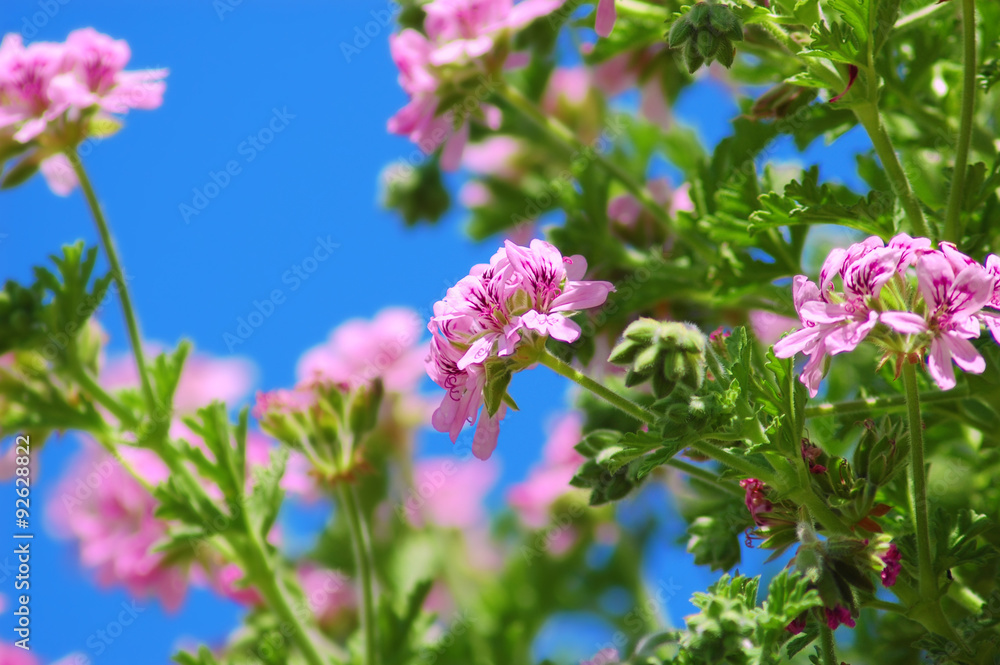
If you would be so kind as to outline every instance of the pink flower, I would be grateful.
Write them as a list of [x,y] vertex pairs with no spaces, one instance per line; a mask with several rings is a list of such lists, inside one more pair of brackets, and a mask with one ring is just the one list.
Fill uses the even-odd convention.
[[64,45],[46,42],[35,42],[24,48],[20,34],[8,33],[0,44],[0,129],[9,128],[16,130],[12,138],[25,144],[43,132],[49,121],[56,117],[64,110],[53,97],[52,81],[64,68],[66,53]]
[[838,604],[832,609],[828,608],[824,608],[825,615],[828,627],[833,631],[842,624],[854,629],[856,624],[848,608]]
[[244,587],[240,585],[246,573],[237,565],[232,563],[227,563],[214,570],[205,577],[209,586],[222,596],[248,607],[263,606],[264,600],[256,588],[252,586]]
[[320,626],[328,626],[336,622],[344,613],[354,611],[357,603],[354,587],[350,579],[340,572],[323,568],[310,562],[304,562],[299,565],[297,572],[298,581],[305,595],[306,604],[316,617]]
[[307,351],[298,361],[297,376],[301,387],[318,381],[333,383],[355,388],[381,377],[387,390],[395,392],[409,392],[414,390],[423,372],[423,359],[426,355],[426,347],[419,343],[422,327],[417,313],[407,308],[385,308],[371,320],[354,319],[341,324],[330,335],[328,341]]
[[606,38],[611,34],[617,18],[615,0],[598,0],[595,16],[595,30],[600,37]]
[[889,549],[880,558],[884,564],[884,567],[880,574],[882,583],[886,587],[890,587],[894,585],[901,570],[901,555],[895,543],[891,543]]
[[[426,367],[431,379],[449,391],[431,420],[434,429],[450,433],[453,443],[464,425],[474,423],[483,400],[482,392],[486,379],[486,363],[510,357],[521,343],[549,336],[571,343],[579,337],[580,327],[568,318],[570,313],[602,305],[614,287],[608,282],[581,280],[586,271],[586,260],[579,256],[564,258],[553,245],[536,239],[527,248],[508,242],[491,258],[490,264],[477,265],[434,306],[434,314],[428,326],[433,335]],[[496,414],[480,418],[473,441],[473,453],[481,459],[488,459],[495,447],[506,404],[501,404]]]
[[[165,565],[163,553],[152,552],[152,547],[167,535],[166,523],[153,516],[158,502],[117,461],[90,444],[61,480],[57,493],[61,501],[51,504],[50,517],[60,532],[79,541],[81,565],[95,570],[98,583],[105,587],[121,583],[134,595],[140,597],[157,596],[167,609],[172,611],[179,608],[188,587],[187,573],[179,567]],[[167,476],[162,463],[151,451],[126,447],[130,465],[149,482],[158,482]]]
[[[800,274],[793,279],[793,299],[803,327],[774,344],[774,354],[780,358],[788,358],[800,352],[811,356],[800,378],[809,390],[810,396],[815,396],[824,373],[826,357],[854,350],[874,328],[879,320],[878,310],[872,306],[879,299],[882,287],[899,271],[906,249],[899,243],[885,247],[883,241],[876,237],[871,237],[846,249],[834,249],[828,257],[821,271],[819,287]],[[843,285],[843,292],[833,291],[833,280],[839,276]]]
[[612,665],[619,662],[619,655],[617,650],[613,648],[606,648],[599,651],[591,660],[583,661],[582,660],[581,665]]
[[418,528],[428,522],[443,528],[468,529],[483,524],[487,518],[482,501],[495,484],[499,474],[497,464],[483,464],[470,461],[458,462],[448,457],[434,457],[418,460],[414,473],[414,483],[399,511]]
[[755,336],[766,346],[774,345],[779,341],[784,333],[799,327],[799,321],[795,319],[763,310],[751,310],[748,314],[748,319]]
[[[468,137],[470,116],[476,117],[493,130],[500,128],[500,109],[481,101],[492,91],[492,75],[481,60],[494,51],[498,40],[560,7],[564,0],[525,0],[516,4],[511,0],[433,0],[422,7],[425,13],[424,35],[410,27],[390,37],[390,53],[400,72],[399,82],[410,98],[409,103],[388,121],[388,132],[406,135],[428,155],[442,145],[441,167],[447,171],[458,168]],[[442,109],[440,93],[445,87],[452,91],[456,88],[468,89],[463,101],[447,109]],[[503,63],[491,63],[492,68]]]
[[764,513],[770,513],[773,509],[773,505],[766,497],[764,483],[756,479],[751,478],[740,481],[740,486],[746,490],[745,503],[756,525],[761,526],[767,526],[770,522],[759,514]]
[[526,480],[511,487],[507,494],[508,502],[518,513],[523,523],[531,528],[540,529],[548,523],[550,509],[557,499],[572,490],[569,482],[585,459],[573,448],[582,438],[582,415],[572,412],[563,415],[557,420],[543,450],[543,461],[530,472]]
[[71,164],[64,154],[60,153],[52,156],[41,162],[40,170],[52,192],[60,196],[67,196],[78,186],[79,182]]
[[70,33],[66,42],[68,72],[61,75],[55,83],[60,89],[66,103],[80,109],[95,105],[108,113],[125,114],[132,108],[150,110],[161,107],[165,84],[162,80],[169,72],[165,69],[134,71],[127,72],[123,71],[131,56],[130,48],[124,40],[115,40],[90,28],[84,28]]
[[661,81],[663,74],[661,68],[663,60],[661,53],[666,48],[665,44],[658,44],[644,49],[628,52],[615,56],[597,65],[594,70],[594,81],[596,86],[610,98],[637,86],[640,88],[640,115],[655,124],[664,127],[670,124],[672,116]]
[[6,35],[0,47],[0,128],[14,128],[14,139],[23,143],[35,138],[45,130],[49,122],[66,113],[71,121],[78,119],[82,111],[95,106],[108,113],[123,114],[132,108],[153,109],[161,105],[165,85],[162,80],[167,74],[167,70],[123,71],[131,55],[128,43],[101,34],[89,27],[70,33],[65,44],[35,42],[25,48],[19,35],[12,33]]
[[592,88],[593,78],[592,70],[584,65],[574,67],[558,67],[552,73],[541,101],[541,108],[550,115],[556,115],[562,105],[577,107],[585,103]]
[[808,617],[806,613],[802,613],[795,619],[786,626],[785,630],[794,635],[798,635],[806,628]]
[[[189,414],[217,400],[232,404],[247,396],[256,377],[256,367],[248,360],[237,358],[216,358],[200,354],[192,354],[186,360],[174,399],[174,409],[183,414]],[[109,360],[101,370],[100,377],[102,386],[113,389],[137,388],[140,383],[132,355],[124,355]],[[154,346],[151,350],[155,352],[159,349]]]
[[4,665],[41,665],[35,657],[30,651],[21,648],[9,643],[0,642],[0,662]]
[[916,270],[919,289],[926,305],[924,316],[909,312],[887,312],[882,314],[882,321],[898,332],[905,334],[927,334],[930,338],[928,370],[941,390],[952,389],[956,384],[952,361],[967,372],[982,373],[985,369],[985,361],[969,340],[980,336],[980,310],[992,300],[997,281],[984,267],[974,262],[955,261],[959,258],[940,251],[923,251],[916,257]]

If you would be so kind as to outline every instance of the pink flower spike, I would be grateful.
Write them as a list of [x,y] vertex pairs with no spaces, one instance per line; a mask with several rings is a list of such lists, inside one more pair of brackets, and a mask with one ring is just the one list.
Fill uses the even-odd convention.
[[614,27],[617,17],[615,4],[615,0],[598,0],[595,19],[595,30],[600,37],[607,38],[611,33]]

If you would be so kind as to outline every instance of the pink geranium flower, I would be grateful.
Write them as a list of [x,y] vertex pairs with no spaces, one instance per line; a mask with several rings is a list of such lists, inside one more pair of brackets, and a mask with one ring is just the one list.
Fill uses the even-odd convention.
[[[125,114],[131,109],[155,109],[162,104],[167,70],[123,71],[131,56],[130,48],[125,41],[112,39],[89,27],[71,32],[65,43],[36,42],[25,46],[17,33],[7,34],[0,45],[0,132],[10,132],[15,141],[26,143],[40,136],[55,122],[78,122],[86,111],[96,110],[101,114]],[[54,150],[73,149],[75,145],[61,145],[55,149],[47,148],[40,169],[55,194],[66,195],[79,183],[65,158]],[[54,125],[53,135],[58,137],[59,125]]]
[[895,585],[898,576],[901,571],[901,554],[895,543],[891,543],[888,550],[879,558],[884,563],[884,567],[880,574],[881,580],[884,587],[891,587]]
[[[469,118],[476,117],[493,130],[500,128],[500,109],[482,102],[492,91],[494,71],[504,62],[493,62],[487,67],[483,60],[488,56],[494,56],[498,42],[511,33],[560,7],[564,0],[524,0],[516,4],[511,0],[433,0],[422,7],[425,13],[424,33],[408,28],[390,37],[390,53],[400,72],[399,82],[411,101],[388,121],[388,132],[407,136],[427,154],[443,146],[441,165],[446,171],[458,168],[469,132]],[[468,93],[460,103],[446,109],[441,109],[442,91],[447,88],[453,92],[456,87]]]
[[930,336],[928,370],[939,387],[945,391],[957,385],[951,360],[966,372],[981,373],[985,370],[985,360],[968,340],[979,337],[981,324],[980,311],[992,300],[997,279],[980,264],[973,262],[956,265],[944,252],[925,251],[916,258],[916,269],[919,288],[926,304],[926,311],[923,316],[910,312],[886,312],[881,316],[884,322],[900,333]]
[[538,530],[547,524],[550,510],[555,501],[573,489],[569,483],[579,467],[586,459],[574,449],[582,438],[582,415],[574,412],[563,415],[557,420],[543,449],[543,458],[541,463],[532,469],[526,480],[511,487],[507,494],[508,502],[518,514],[524,524]]
[[426,346],[419,343],[423,327],[416,311],[404,308],[385,308],[371,320],[355,319],[344,322],[331,332],[328,341],[307,351],[299,360],[297,374],[300,386],[306,386],[316,381],[334,383],[354,388],[381,377],[388,391],[407,392],[414,390],[423,372],[423,359],[426,355]]
[[420,527],[428,523],[441,527],[467,530],[484,524],[488,518],[482,502],[496,482],[500,469],[493,463],[483,464],[472,461],[459,461],[446,457],[433,457],[417,460],[414,472],[414,483],[401,507],[401,513],[415,526]]
[[[95,444],[90,444],[61,480],[57,494],[62,500],[51,505],[50,516],[58,531],[79,541],[81,565],[94,569],[99,584],[106,587],[121,583],[136,597],[157,596],[168,610],[176,610],[183,600],[188,584],[187,574],[181,567],[164,565],[164,554],[152,551],[153,546],[167,535],[166,523],[153,516],[158,502],[115,459],[100,451]],[[158,482],[166,477],[166,469],[152,451],[128,448],[128,463],[148,482]]]
[[[454,442],[464,425],[474,423],[483,400],[482,392],[486,379],[486,362],[509,358],[523,342],[549,336],[567,342],[574,342],[580,335],[580,327],[567,317],[574,312],[600,306],[614,288],[607,282],[581,280],[586,271],[586,260],[579,256],[565,257],[551,244],[536,239],[527,247],[518,246],[509,241],[485,264],[477,265],[435,305],[429,328],[433,335],[426,367],[431,379],[448,391],[432,419],[432,424],[438,431],[448,432]],[[496,445],[500,422],[507,406],[502,403],[496,414],[479,418],[473,441],[473,453],[481,459],[488,459]]]

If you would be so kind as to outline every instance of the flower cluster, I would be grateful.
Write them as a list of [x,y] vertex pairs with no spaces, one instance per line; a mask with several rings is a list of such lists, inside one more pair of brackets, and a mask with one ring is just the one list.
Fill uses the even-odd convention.
[[898,576],[902,569],[901,562],[901,554],[895,543],[891,543],[888,550],[879,559],[884,563],[884,567],[880,574],[882,584],[886,587],[892,587],[896,582]]
[[388,132],[407,136],[427,154],[443,145],[442,166],[446,171],[458,168],[469,131],[468,119],[475,116],[495,131],[500,125],[500,109],[483,102],[494,89],[493,75],[504,66],[526,62],[525,57],[507,57],[508,35],[560,7],[564,0],[524,0],[516,4],[511,0],[433,0],[422,7],[426,15],[422,32],[408,27],[390,38],[390,53],[400,72],[399,83],[410,98],[410,102],[388,121]]
[[766,497],[764,483],[757,479],[749,478],[740,481],[740,487],[746,490],[745,499],[745,503],[756,525],[761,526],[765,526],[769,524],[768,520],[760,515],[763,513],[770,513],[773,509],[773,504]]
[[[1000,314],[987,308],[1000,309],[1000,257],[991,254],[984,266],[957,250],[953,244],[942,242],[936,250],[928,239],[899,234],[886,245],[879,237],[871,237],[846,249],[833,249],[822,267],[819,286],[800,274],[793,281],[793,297],[802,327],[774,345],[775,356],[786,359],[801,351],[810,357],[799,379],[814,397],[827,368],[827,357],[854,350],[868,336],[890,356],[916,358],[926,354],[929,373],[943,391],[956,385],[952,361],[967,372],[982,373],[986,363],[969,340],[979,337],[982,323],[987,325],[1000,342]],[[833,287],[837,276],[843,285],[840,291]]]
[[[434,314],[428,326],[433,336],[426,366],[431,379],[448,391],[432,418],[432,424],[437,431],[449,433],[454,443],[465,423],[473,424],[484,401],[484,390],[491,367],[509,380],[511,373],[537,361],[537,352],[546,337],[573,343],[580,335],[582,329],[567,316],[573,312],[602,305],[614,287],[610,282],[582,280],[588,266],[582,256],[565,257],[549,243],[536,239],[527,248],[508,242],[494,254],[489,264],[478,264],[434,306]],[[473,442],[473,453],[481,459],[488,459],[495,447],[506,405],[500,402],[479,420]],[[523,347],[537,351],[526,358],[516,358],[514,353]]]
[[130,109],[154,109],[161,106],[167,70],[123,71],[132,54],[124,40],[115,40],[88,27],[71,32],[65,43],[36,42],[25,46],[19,34],[8,33],[0,44],[0,138],[6,137],[23,144],[37,140],[43,147],[36,156],[43,172],[55,193],[66,194],[77,184],[62,150],[71,149],[88,134],[80,122],[88,116],[104,117],[108,114],[125,114]]

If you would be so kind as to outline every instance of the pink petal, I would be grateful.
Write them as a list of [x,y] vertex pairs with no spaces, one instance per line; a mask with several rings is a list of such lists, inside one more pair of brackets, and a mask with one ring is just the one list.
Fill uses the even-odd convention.
[[463,151],[469,135],[469,126],[468,122],[464,122],[457,132],[447,140],[442,151],[440,164],[443,170],[449,172],[457,170],[460,165]]
[[971,373],[980,374],[985,371],[986,364],[984,359],[970,342],[960,337],[946,333],[942,337],[942,341],[948,348],[955,363],[964,370]]
[[909,312],[888,311],[890,312],[884,312],[879,315],[879,320],[886,325],[898,332],[905,334],[919,334],[928,330],[926,322],[922,316]]
[[613,29],[616,21],[616,13],[615,0],[599,0],[596,12],[595,23],[595,30],[600,37],[605,38],[609,36]]
[[932,341],[927,363],[929,372],[941,390],[949,390],[955,387],[956,383],[953,367],[951,361],[951,354],[948,346],[940,336]]

